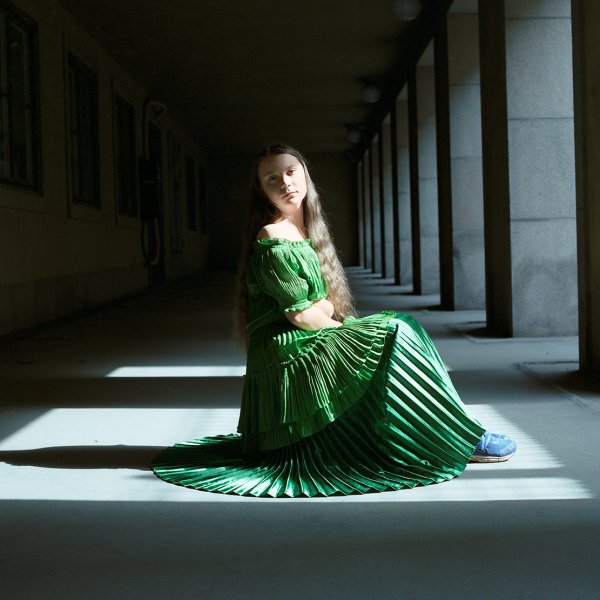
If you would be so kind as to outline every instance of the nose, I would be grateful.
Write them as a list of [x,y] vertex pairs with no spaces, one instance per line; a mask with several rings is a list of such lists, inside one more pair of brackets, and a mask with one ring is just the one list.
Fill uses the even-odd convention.
[[286,174],[283,176],[282,183],[284,189],[287,189],[292,180],[292,178]]

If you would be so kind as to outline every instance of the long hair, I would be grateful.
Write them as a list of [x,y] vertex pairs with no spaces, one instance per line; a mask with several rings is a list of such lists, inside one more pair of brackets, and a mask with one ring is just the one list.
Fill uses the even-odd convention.
[[347,316],[358,316],[352,301],[352,296],[346,275],[333,242],[325,215],[322,209],[318,193],[310,176],[306,161],[300,152],[285,144],[270,144],[257,154],[251,166],[251,184],[249,212],[241,242],[241,251],[237,267],[235,303],[235,318],[233,326],[234,337],[243,350],[248,348],[248,337],[246,327],[248,296],[245,276],[253,242],[262,227],[272,223],[280,217],[280,211],[269,201],[264,192],[258,174],[258,169],[262,160],[272,155],[287,154],[294,156],[303,165],[307,186],[307,192],[302,204],[304,226],[318,256],[323,277],[327,285],[327,298],[334,306],[334,319],[341,320]]

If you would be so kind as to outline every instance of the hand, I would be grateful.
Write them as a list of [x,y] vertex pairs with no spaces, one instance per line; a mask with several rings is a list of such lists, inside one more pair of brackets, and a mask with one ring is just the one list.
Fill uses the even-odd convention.
[[[314,304],[310,308],[292,313],[294,316],[290,319],[294,325],[303,330],[312,331],[324,328],[335,327],[340,327],[343,323],[329,317],[319,308]],[[290,313],[286,313],[287,317]]]
[[329,300],[325,299],[321,299],[319,300],[313,301],[313,307],[315,307],[322,311],[324,314],[330,318],[332,318],[334,313],[334,306]]

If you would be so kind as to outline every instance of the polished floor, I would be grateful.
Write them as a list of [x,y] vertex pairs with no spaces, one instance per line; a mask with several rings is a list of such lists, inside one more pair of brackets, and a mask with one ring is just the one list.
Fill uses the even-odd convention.
[[168,484],[156,478],[146,465],[163,446],[197,437],[235,431],[245,356],[231,341],[231,273],[208,272],[44,326],[17,333],[0,340],[0,597],[10,599],[293,599],[600,598],[600,571],[596,565],[600,542],[600,389],[595,381],[577,374],[577,337],[500,339],[486,335],[484,311],[440,311],[436,296],[418,296],[356,266],[348,271],[361,315],[388,308],[414,315],[432,336],[466,405],[490,430],[506,432],[517,440],[520,450],[509,463],[469,466],[461,478],[426,488],[359,496],[312,499],[254,499],[200,492]]

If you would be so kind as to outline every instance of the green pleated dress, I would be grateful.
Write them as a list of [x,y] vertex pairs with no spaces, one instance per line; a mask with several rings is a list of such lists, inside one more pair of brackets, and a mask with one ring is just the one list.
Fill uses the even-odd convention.
[[283,312],[307,309],[316,301],[328,295],[312,240],[291,241],[281,238],[267,238],[254,241],[246,275],[249,301],[247,327],[249,335],[246,370],[237,432],[180,442],[160,452],[150,463],[155,475],[168,482],[198,490],[261,497],[311,497],[387,491],[437,483],[454,478],[462,473],[485,428],[467,413],[437,351],[423,327],[410,315],[390,310],[359,318],[347,317],[341,326],[306,332],[290,323]]

